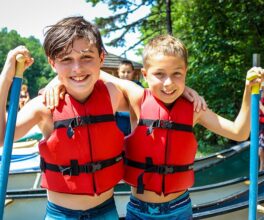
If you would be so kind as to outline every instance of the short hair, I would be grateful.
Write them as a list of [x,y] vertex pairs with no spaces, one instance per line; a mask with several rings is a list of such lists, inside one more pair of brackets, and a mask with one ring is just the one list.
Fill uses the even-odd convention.
[[134,71],[134,66],[132,62],[129,60],[121,60],[119,64],[119,68],[121,65],[130,65]]
[[185,46],[180,39],[174,37],[170,35],[159,35],[150,40],[145,47],[143,51],[143,63],[145,68],[148,68],[149,66],[148,60],[154,55],[159,54],[167,55],[172,56],[178,56],[182,58],[187,66],[188,62],[188,54],[187,50]]
[[91,23],[87,21],[81,16],[74,16],[72,17],[68,17],[61,20],[55,24],[47,27],[48,29],[44,35],[45,37],[43,45],[45,52],[47,57],[54,59],[64,51],[66,52],[73,44],[74,40],[83,38],[89,41],[90,44],[95,45],[98,50],[98,53],[106,52],[102,40],[101,35],[97,27]]

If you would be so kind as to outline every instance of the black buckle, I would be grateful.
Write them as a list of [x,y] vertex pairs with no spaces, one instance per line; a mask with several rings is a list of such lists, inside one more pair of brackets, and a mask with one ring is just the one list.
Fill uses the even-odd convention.
[[82,117],[78,116],[74,118],[71,122],[69,126],[73,128],[79,126],[83,125],[83,122]]
[[173,122],[164,120],[158,120],[157,123],[157,127],[167,129],[172,129],[173,125]]
[[172,172],[174,171],[172,166],[169,166],[164,165],[160,166],[157,166],[157,173],[162,174],[174,173]]
[[67,135],[70,139],[74,134],[74,132],[73,128],[75,128],[75,127],[83,125],[83,122],[82,117],[78,116],[74,118],[73,118],[71,122],[69,123],[67,131]]
[[97,171],[102,169],[102,167],[101,163],[92,163],[84,165],[84,169],[86,173],[93,173]]
[[70,163],[71,165],[67,167],[59,166],[58,166],[60,171],[62,174],[63,175],[78,176],[80,172],[78,162],[77,160],[71,160]]
[[169,121],[164,121],[164,126],[163,124],[164,128],[171,129],[173,128],[173,122]]
[[64,177],[64,175],[70,175],[71,177],[71,167],[69,166],[70,167],[66,167],[58,166],[60,171]]
[[188,170],[192,170],[194,168],[194,164],[192,164],[188,166]]

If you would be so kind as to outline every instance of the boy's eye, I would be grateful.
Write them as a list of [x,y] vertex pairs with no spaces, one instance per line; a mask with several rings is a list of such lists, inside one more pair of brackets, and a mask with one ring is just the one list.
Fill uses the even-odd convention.
[[59,62],[64,62],[62,63],[68,62],[72,59],[68,58],[70,57],[67,57],[59,59]]
[[92,59],[92,57],[87,55],[85,56],[83,56],[82,59],[88,60]]
[[179,72],[175,72],[173,75],[177,77],[181,77],[183,75]]
[[157,72],[153,74],[158,77],[163,75],[164,74],[160,72]]

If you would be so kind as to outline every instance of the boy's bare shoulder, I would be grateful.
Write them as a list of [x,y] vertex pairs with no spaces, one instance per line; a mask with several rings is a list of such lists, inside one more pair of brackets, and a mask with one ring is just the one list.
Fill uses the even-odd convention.
[[105,82],[105,84],[108,90],[112,105],[113,111],[115,112],[120,109],[120,105],[123,106],[127,105],[125,104],[125,100],[123,94],[117,86],[116,86],[111,82]]

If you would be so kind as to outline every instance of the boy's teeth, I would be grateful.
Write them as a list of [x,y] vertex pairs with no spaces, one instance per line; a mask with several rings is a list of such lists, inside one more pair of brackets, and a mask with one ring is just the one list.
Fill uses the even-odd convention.
[[167,94],[172,94],[174,91],[169,92],[167,91],[162,91]]
[[83,76],[79,77],[74,77],[73,76],[74,80],[79,81],[83,80],[85,77],[86,76]]

